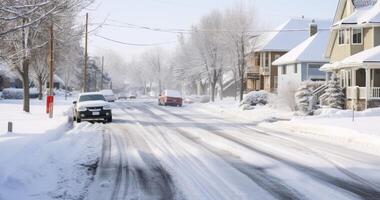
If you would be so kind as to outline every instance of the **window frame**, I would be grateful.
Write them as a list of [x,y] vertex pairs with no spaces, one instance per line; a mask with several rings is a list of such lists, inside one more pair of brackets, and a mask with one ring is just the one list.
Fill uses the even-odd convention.
[[281,73],[282,75],[286,75],[287,73],[287,65],[283,65],[282,68]]
[[338,32],[338,44],[341,46],[346,45],[350,45],[351,43],[351,28],[342,28],[344,29],[339,29]]
[[[351,35],[352,40],[351,38],[351,44],[354,45],[363,45],[363,38],[364,40],[363,33],[364,35],[363,30],[363,28],[352,28]],[[360,43],[354,43],[354,37],[355,39],[354,35],[354,31],[356,30],[360,30]]]

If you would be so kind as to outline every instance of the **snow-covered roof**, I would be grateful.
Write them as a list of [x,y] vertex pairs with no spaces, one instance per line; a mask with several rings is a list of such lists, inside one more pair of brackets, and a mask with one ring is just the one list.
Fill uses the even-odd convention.
[[321,67],[321,70],[326,71],[330,71],[347,67],[354,66],[360,66],[367,63],[375,63],[380,64],[380,46],[378,46],[361,52],[346,58],[340,62],[336,62],[332,64],[328,64]]
[[321,31],[314,35],[315,36],[310,37],[306,40],[281,57],[273,62],[273,65],[283,65],[295,63],[308,62],[328,62],[328,60],[323,55],[327,45],[327,43],[329,36],[329,31]]
[[[303,41],[309,37],[309,30],[312,20],[302,19],[290,19],[276,29],[276,31],[266,33],[262,35],[258,38],[254,47],[254,51],[281,51],[285,52],[290,50]],[[329,29],[331,25],[331,20],[318,20],[315,22],[318,26],[318,29]]]
[[361,52],[346,58],[347,59],[342,60],[340,63],[344,65],[353,64],[375,63],[380,63],[380,46],[378,46]]
[[349,25],[359,25],[372,24],[376,24],[380,23],[380,1],[376,2],[378,3],[369,4],[369,6],[359,7],[355,8],[354,12],[349,16],[333,24],[335,25],[332,26]]
[[0,63],[0,75],[3,75],[13,80],[17,78],[17,74],[13,71],[7,66],[4,64]]
[[63,85],[65,85],[65,83],[59,76],[55,74],[54,77],[54,82],[59,83]]

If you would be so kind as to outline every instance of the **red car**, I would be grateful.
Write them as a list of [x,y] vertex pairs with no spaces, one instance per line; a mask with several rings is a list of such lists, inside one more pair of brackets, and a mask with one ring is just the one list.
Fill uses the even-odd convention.
[[158,103],[159,105],[163,105],[168,106],[166,105],[176,106],[180,106],[181,108],[183,101],[182,96],[180,92],[175,90],[165,90],[159,97]]

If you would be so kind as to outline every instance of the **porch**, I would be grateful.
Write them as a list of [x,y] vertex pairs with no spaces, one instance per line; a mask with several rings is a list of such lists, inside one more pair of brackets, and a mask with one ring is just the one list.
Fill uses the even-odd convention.
[[341,85],[345,88],[347,101],[347,107],[350,108],[355,104],[358,110],[362,110],[373,107],[380,107],[380,66],[370,65],[372,66],[364,66],[360,68],[353,68],[345,69],[341,70]]

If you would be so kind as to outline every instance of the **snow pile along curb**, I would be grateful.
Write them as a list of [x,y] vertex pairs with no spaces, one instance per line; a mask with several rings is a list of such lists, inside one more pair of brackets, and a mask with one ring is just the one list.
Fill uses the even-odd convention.
[[265,129],[273,130],[290,134],[296,134],[308,137],[313,137],[316,139],[335,144],[339,145],[359,151],[368,153],[376,155],[380,155],[380,135],[366,134],[350,128],[346,128],[335,125],[322,125],[315,121],[312,123],[299,120],[294,120],[292,121],[285,121],[273,123],[260,123],[258,126]]
[[64,133],[62,127],[57,129],[56,132],[52,131],[37,137],[30,141],[13,155],[0,163],[0,199],[36,199],[40,200],[49,199],[83,199],[86,195],[88,187],[91,182],[94,175],[101,150],[102,136],[103,125],[92,125],[84,123],[68,132]]

